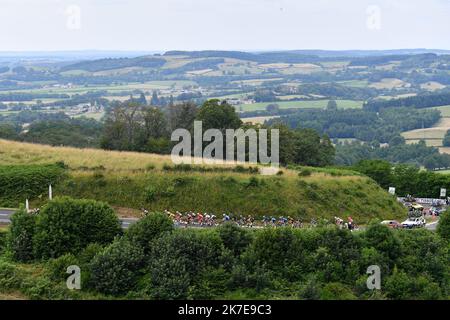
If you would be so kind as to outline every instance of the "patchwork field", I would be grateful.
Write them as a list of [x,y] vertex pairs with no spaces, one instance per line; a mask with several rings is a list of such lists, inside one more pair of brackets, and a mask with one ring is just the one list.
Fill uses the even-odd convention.
[[[243,104],[238,106],[237,111],[253,111],[266,110],[267,105],[272,104],[276,104],[282,109],[286,109],[295,108],[302,109],[313,108],[322,109],[326,107],[329,100],[313,100],[309,101],[289,101],[267,102],[248,104]],[[338,108],[344,109],[357,108],[362,108],[362,101],[344,100],[336,100]]]
[[442,141],[444,138],[445,134],[450,128],[450,117],[448,117],[450,114],[450,106],[443,107],[437,107],[432,109],[437,109],[441,111],[442,118],[436,125],[430,128],[419,129],[407,131],[403,132],[402,135],[405,139],[407,143],[416,143],[421,140],[425,140],[426,145],[436,147],[442,147]]

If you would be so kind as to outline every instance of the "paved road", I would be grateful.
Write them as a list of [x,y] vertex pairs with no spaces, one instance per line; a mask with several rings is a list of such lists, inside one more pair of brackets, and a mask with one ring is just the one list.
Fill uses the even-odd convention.
[[13,210],[1,209],[0,210],[0,223],[2,223],[6,224],[10,223],[10,217],[14,212]]
[[436,230],[438,223],[438,221],[434,221],[436,222],[428,223],[425,227],[426,229],[434,231]]
[[[0,209],[0,224],[9,224],[10,222],[10,217],[15,211],[11,209]],[[127,229],[132,224],[138,221],[138,219],[136,218],[119,218],[120,222],[121,222],[122,228]],[[437,227],[438,221],[433,222],[429,223],[424,227],[429,230],[435,231]]]

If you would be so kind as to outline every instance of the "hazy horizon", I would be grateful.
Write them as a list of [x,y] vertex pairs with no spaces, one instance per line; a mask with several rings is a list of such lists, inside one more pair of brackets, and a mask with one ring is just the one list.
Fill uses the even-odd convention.
[[118,0],[0,0],[0,52],[113,51],[136,52],[163,52],[173,50],[227,50],[250,51],[325,50],[382,50],[428,48],[435,50],[450,50],[450,39],[448,35],[450,28],[450,2],[446,0],[346,0],[339,1],[321,0],[312,2],[293,0],[223,0],[219,1],[197,0],[136,0],[132,1]]

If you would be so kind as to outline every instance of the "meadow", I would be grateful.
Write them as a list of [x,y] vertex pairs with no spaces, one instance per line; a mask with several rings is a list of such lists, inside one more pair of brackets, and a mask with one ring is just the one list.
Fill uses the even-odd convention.
[[[238,106],[238,110],[246,112],[251,111],[255,111],[266,110],[267,105],[273,104],[277,104],[281,109],[308,109],[306,108],[322,109],[326,108],[329,100],[310,100],[308,101],[286,101],[268,102],[264,102],[249,104],[242,104]],[[339,109],[362,108],[363,101],[345,100],[336,100]]]
[[[309,168],[281,169],[282,174],[271,176],[265,176],[245,170],[232,170],[237,167],[229,164],[221,166],[231,170],[208,171],[201,168],[189,171],[167,170],[172,164],[168,156],[127,152],[119,152],[46,146],[0,140],[0,165],[31,165],[55,163],[63,161],[68,168],[68,178],[54,186],[54,195],[66,195],[78,198],[90,198],[105,201],[114,206],[123,208],[138,209],[144,207],[150,210],[161,211],[165,209],[184,211],[203,211],[219,214],[230,212],[237,214],[261,216],[266,215],[283,216],[294,216],[306,219],[321,217],[331,219],[335,216],[352,216],[360,223],[365,223],[374,218],[403,218],[405,213],[397,201],[370,179],[348,171]],[[44,197],[32,199],[32,205],[41,205],[46,201]]]

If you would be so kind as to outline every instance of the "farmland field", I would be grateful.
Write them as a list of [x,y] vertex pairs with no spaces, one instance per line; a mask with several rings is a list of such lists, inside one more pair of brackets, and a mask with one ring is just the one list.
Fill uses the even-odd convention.
[[[249,104],[245,104],[239,105],[239,111],[252,111],[265,110],[267,105],[272,104],[276,104],[282,109],[288,109],[292,108],[305,109],[309,108],[320,109],[325,108],[327,105],[329,100],[312,100],[308,101],[292,101],[270,102],[266,102]],[[338,108],[344,109],[357,108],[362,108],[362,101],[344,100],[336,100]]]
[[431,146],[440,147],[442,146],[442,141],[444,137],[447,130],[450,130],[450,118],[446,117],[442,117],[440,121],[434,126],[430,128],[419,129],[403,132],[402,135],[406,140],[407,143],[416,143],[420,140],[425,140],[427,146]]

